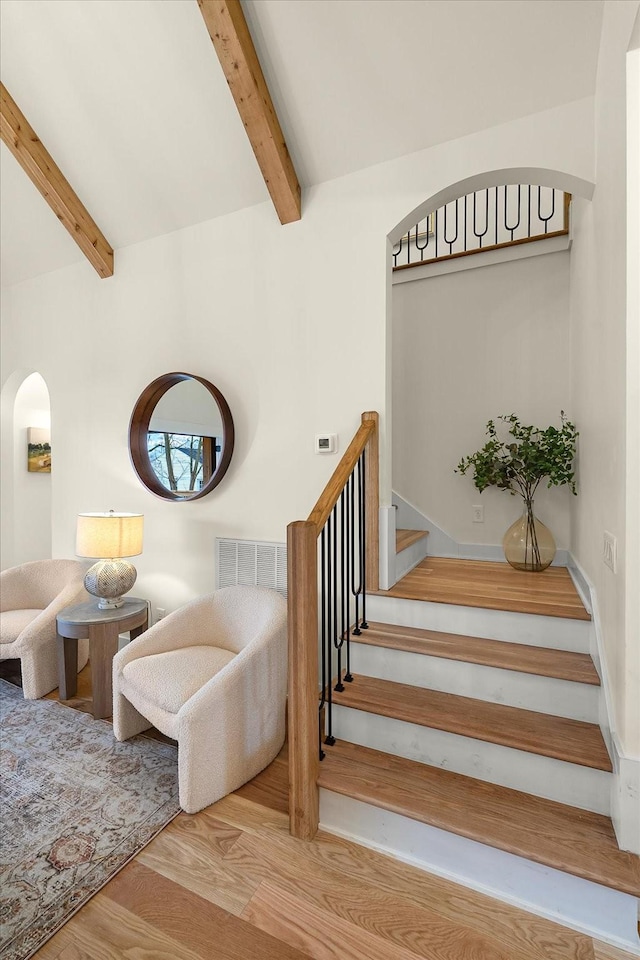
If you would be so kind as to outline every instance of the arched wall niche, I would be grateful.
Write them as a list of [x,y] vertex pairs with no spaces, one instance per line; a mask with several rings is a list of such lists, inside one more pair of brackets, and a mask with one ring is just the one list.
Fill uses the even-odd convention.
[[51,473],[30,473],[27,468],[27,429],[31,427],[51,430],[51,416],[49,392],[45,381],[39,372],[31,369],[21,369],[12,373],[7,379],[0,396],[1,434],[1,540],[2,556],[0,562],[2,569],[32,560],[51,557],[52,541]]

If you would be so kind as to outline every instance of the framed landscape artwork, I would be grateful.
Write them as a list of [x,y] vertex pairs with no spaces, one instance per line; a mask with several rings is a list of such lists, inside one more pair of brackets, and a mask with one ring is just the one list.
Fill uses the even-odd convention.
[[50,433],[49,429],[31,427],[27,429],[28,453],[27,468],[29,472],[47,473],[51,473],[51,456]]

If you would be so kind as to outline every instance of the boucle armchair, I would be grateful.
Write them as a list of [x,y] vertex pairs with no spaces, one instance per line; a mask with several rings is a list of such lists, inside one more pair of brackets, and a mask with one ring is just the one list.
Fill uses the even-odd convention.
[[273,590],[249,586],[230,586],[194,600],[164,618],[117,653],[113,662],[113,723],[116,740],[124,740],[153,726],[178,742],[179,805],[188,813],[195,813],[241,786],[260,772],[275,758],[284,743],[287,677],[286,601]]
[[[49,559],[29,562],[0,572],[0,660],[20,659],[24,699],[38,699],[58,687],[57,642],[56,617],[63,608],[89,598],[83,586],[84,568],[78,561],[65,559]],[[88,657],[88,639],[78,642],[78,672],[86,665]]]

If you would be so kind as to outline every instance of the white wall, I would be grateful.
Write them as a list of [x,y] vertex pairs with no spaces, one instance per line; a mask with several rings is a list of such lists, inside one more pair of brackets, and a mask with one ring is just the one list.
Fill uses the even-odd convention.
[[[53,552],[57,556],[73,556],[76,513],[111,508],[145,513],[145,550],[136,562],[139,575],[135,592],[170,610],[214,586],[214,542],[216,536],[283,541],[288,521],[306,517],[339,457],[313,455],[314,434],[327,430],[340,434],[340,456],[357,427],[362,410],[377,409],[382,415],[382,500],[390,504],[391,488],[387,386],[388,233],[426,198],[479,171],[531,166],[559,170],[592,181],[592,102],[589,98],[314,187],[303,198],[303,219],[282,229],[269,203],[116,251],[115,277],[100,281],[88,265],[79,264],[15,286],[12,290],[12,313],[2,357],[3,381],[25,362],[42,372],[49,386],[54,424],[69,423],[73,428],[55,435]],[[227,398],[235,421],[237,443],[228,474],[213,494],[193,502],[167,503],[152,496],[138,482],[128,459],[127,432],[132,406],[147,382],[172,369],[190,372],[211,379]]]
[[[27,432],[29,427],[51,428],[49,396],[45,382],[40,374],[34,372],[24,380],[18,390],[15,398],[13,422],[13,538],[11,566],[28,561],[50,558],[52,545],[52,473],[30,473],[27,469]],[[55,447],[52,440],[52,470],[55,470]]]
[[[507,528],[522,512],[522,498],[491,488],[480,494],[474,486],[471,472],[464,476],[454,473],[459,460],[484,446],[486,421],[515,412],[524,423],[559,426],[561,409],[571,418],[569,331],[569,252],[563,252],[513,261],[393,286],[393,489],[460,543],[500,544]],[[569,500],[572,496],[567,487],[548,490],[543,483],[536,494],[535,513],[551,529],[559,549],[570,547]],[[484,523],[472,523],[472,504],[484,505]]]
[[[597,85],[595,119],[597,187],[591,204],[577,203],[574,218],[575,231],[571,262],[571,289],[573,380],[574,391],[572,409],[581,428],[579,465],[581,480],[580,496],[575,500],[573,553],[596,589],[601,617],[606,663],[613,693],[615,731],[626,754],[640,758],[640,678],[636,634],[625,633],[625,557],[627,537],[637,539],[639,530],[627,528],[625,507],[626,439],[626,170],[626,71],[625,56],[638,6],[637,2],[605,2]],[[603,563],[603,537],[605,530],[617,537],[618,568],[615,574]],[[638,583],[630,587],[637,593]]]

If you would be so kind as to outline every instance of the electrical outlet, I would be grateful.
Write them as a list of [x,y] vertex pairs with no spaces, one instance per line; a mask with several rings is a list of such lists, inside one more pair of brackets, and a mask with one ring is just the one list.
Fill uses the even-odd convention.
[[603,540],[603,559],[605,564],[611,569],[614,574],[617,572],[617,539],[605,530]]
[[156,622],[160,621],[162,619],[166,616],[166,610],[165,608],[157,607],[156,610]]
[[472,505],[473,515],[473,523],[484,523],[484,509],[483,505]]

